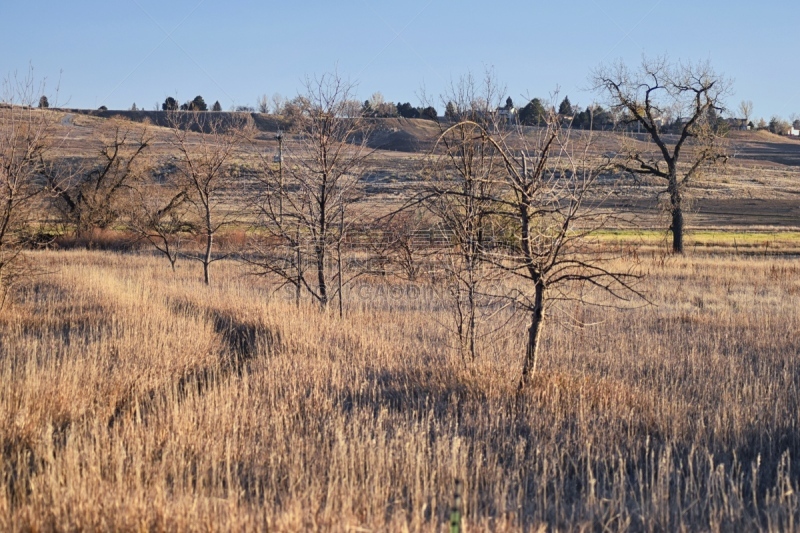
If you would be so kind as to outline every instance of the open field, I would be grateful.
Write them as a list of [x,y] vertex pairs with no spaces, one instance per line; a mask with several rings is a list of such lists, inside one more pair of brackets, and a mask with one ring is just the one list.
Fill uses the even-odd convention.
[[[287,133],[279,160],[275,135],[283,118],[253,115],[258,131],[241,128],[224,157],[181,161],[180,148],[213,155],[226,139],[196,132],[177,137],[158,112],[127,113],[126,118],[153,122],[142,174],[116,188],[129,193],[86,206],[108,216],[80,226],[57,183],[43,189],[47,167],[34,165],[31,186],[41,189],[13,227],[19,239],[5,246],[23,274],[1,280],[14,290],[0,310],[0,530],[444,531],[457,480],[464,480],[462,512],[466,531],[667,531],[791,531],[800,528],[800,175],[800,142],[761,132],[733,132],[726,141],[732,156],[726,165],[694,176],[685,201],[687,256],[670,254],[663,181],[602,172],[583,203],[592,216],[554,224],[541,218],[533,242],[545,268],[551,250],[569,265],[592,263],[602,270],[562,270],[537,282],[550,297],[533,380],[518,394],[527,328],[538,307],[526,280],[509,275],[522,256],[503,256],[517,223],[497,215],[486,228],[486,263],[473,266],[462,256],[473,241],[457,234],[460,212],[441,204],[409,202],[422,183],[446,183],[449,170],[431,164],[427,152],[441,129],[431,121],[374,118],[364,174],[338,189],[339,208],[322,203],[326,186],[306,179],[329,171],[291,174],[313,160],[315,151],[302,151],[302,135]],[[117,124],[107,114],[30,110],[33,117],[54,117],[47,155],[68,177],[62,182],[94,199],[87,183],[102,145]],[[586,158],[594,164],[642,140],[599,131]],[[162,229],[178,261],[176,271],[145,242],[142,230]],[[187,189],[188,168],[221,170],[218,183]],[[598,288],[598,272],[617,273],[623,299],[615,299]],[[575,197],[543,198],[557,212]],[[556,181],[579,173],[553,162]],[[466,310],[465,297],[478,308],[476,330]],[[593,231],[568,251],[570,238],[590,227]],[[315,242],[317,213],[328,236]],[[390,219],[386,215],[409,203],[416,207]],[[262,200],[281,191],[279,208]],[[470,361],[466,344],[475,340],[477,357]],[[294,282],[306,293],[295,306]],[[212,274],[204,283],[200,265],[203,260]],[[518,143],[538,134],[530,127]]]
[[[387,281],[372,279],[350,294],[344,320],[305,306],[298,309],[232,263],[218,263],[215,285],[203,286],[198,265],[182,262],[174,275],[163,260],[141,255],[59,251],[33,254],[44,271],[0,318],[0,530],[229,530],[443,531],[456,478],[464,480],[464,521],[469,530],[711,530],[795,530],[800,519],[800,366],[796,363],[800,347],[800,267],[795,259],[695,255],[642,257],[643,288],[654,304],[625,310],[564,307],[550,318],[535,384],[515,405],[514,394],[522,346],[521,330],[512,328],[483,349],[478,361],[465,367],[451,345],[445,309],[433,299],[408,297],[412,292],[379,290]],[[573,327],[574,319],[593,326]]]
[[[773,228],[748,227],[744,230],[736,227],[716,229],[695,229],[686,234],[686,247],[694,252],[730,254],[745,256],[749,255],[793,257],[800,256],[800,231],[778,231]],[[610,243],[636,250],[637,254],[665,252],[668,247],[669,233],[663,230],[617,229],[595,232],[599,242]]]

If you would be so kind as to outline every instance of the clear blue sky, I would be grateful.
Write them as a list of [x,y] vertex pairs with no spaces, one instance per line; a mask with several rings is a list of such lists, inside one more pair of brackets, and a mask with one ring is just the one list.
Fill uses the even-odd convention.
[[709,60],[716,70],[733,79],[734,93],[727,102],[734,111],[741,100],[753,100],[755,117],[800,115],[800,70],[795,59],[800,37],[800,1],[776,0],[761,3],[732,0],[593,0],[480,2],[472,0],[407,0],[403,2],[344,0],[249,1],[187,0],[78,0],[74,2],[48,0],[1,0],[0,75],[25,71],[31,63],[38,78],[46,78],[51,95],[60,78],[59,103],[72,107],[126,109],[133,103],[148,110],[172,95],[182,102],[201,94],[209,104],[218,99],[226,110],[233,105],[255,105],[259,94],[293,96],[302,88],[303,77],[334,70],[356,82],[360,101],[380,90],[388,101],[417,103],[420,87],[437,97],[450,81],[471,70],[477,76],[490,65],[517,104],[532,96],[547,97],[556,87],[574,103],[587,105],[598,98],[586,90],[590,69],[619,59],[636,64],[643,55],[668,54],[672,59]]

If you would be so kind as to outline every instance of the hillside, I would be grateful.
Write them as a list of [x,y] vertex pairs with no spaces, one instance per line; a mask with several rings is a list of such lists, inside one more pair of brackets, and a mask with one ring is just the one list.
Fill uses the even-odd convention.
[[[733,159],[742,164],[753,164],[800,167],[800,139],[776,135],[765,131],[732,131],[728,136],[730,151]],[[368,143],[372,148],[411,153],[429,150],[441,130],[441,124],[429,120],[398,118],[371,119],[372,134]],[[61,111],[68,114],[77,114],[104,119],[119,117],[138,122],[147,121],[154,125],[164,127],[169,126],[167,113],[162,111],[91,110],[67,109]],[[286,120],[280,116],[257,113],[249,113],[257,127],[265,133],[277,133],[279,129],[286,131],[290,128]],[[609,132],[595,132],[595,139],[599,147],[606,147],[617,136]],[[231,117],[239,114],[220,112],[220,116]],[[535,132],[537,128],[525,128],[530,132]],[[645,134],[639,135],[644,140]]]
[[[398,118],[370,119],[372,130],[368,143],[371,148],[377,149],[411,153],[429,150],[440,130],[438,123],[429,120]],[[138,122],[147,121],[156,126],[169,127],[168,113],[162,111],[86,110],[71,109],[63,111],[70,114],[78,114],[105,119],[118,117]],[[256,113],[249,113],[259,130],[265,133],[275,134],[280,130],[286,131],[290,129],[290,124],[281,116]],[[240,113],[221,112],[216,114],[223,117],[241,116]]]
[[[800,228],[800,140],[774,135],[767,132],[737,132],[730,133],[727,140],[730,158],[727,164],[713,173],[697,177],[690,191],[689,225],[699,227],[745,227]],[[366,191],[374,200],[399,198],[407,192],[409,184],[419,176],[424,160],[441,130],[442,125],[428,120],[393,118],[372,120],[372,131],[367,144],[375,150],[373,165],[366,177]],[[154,125],[153,152],[158,155],[169,156],[171,149],[166,113],[154,111],[112,111],[50,110],[59,115],[54,134],[59,140],[56,152],[66,157],[85,158],[99,150],[98,132],[109,119],[116,117],[141,122],[147,121]],[[645,180],[634,186],[628,186],[605,203],[608,207],[635,215],[644,227],[663,227],[657,205],[659,194],[665,187],[657,181]],[[274,136],[281,128],[285,132],[289,127],[282,118],[273,115],[251,114],[260,132],[261,149],[266,153],[277,152],[277,145]],[[593,137],[592,152],[598,156],[611,154],[619,150],[620,136],[610,132],[596,132]],[[527,135],[534,136],[537,129],[530,128]]]

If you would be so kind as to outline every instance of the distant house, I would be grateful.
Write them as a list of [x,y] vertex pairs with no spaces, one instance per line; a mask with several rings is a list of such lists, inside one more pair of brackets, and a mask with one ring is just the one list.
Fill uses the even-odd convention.
[[513,105],[511,106],[505,105],[507,106],[499,107],[497,109],[497,115],[501,122],[504,120],[507,124],[511,124],[515,122],[517,117],[518,111]]
[[746,119],[734,118],[727,118],[723,120],[727,123],[727,124],[731,130],[738,130],[745,131],[749,129],[748,123]]
[[787,132],[787,135],[792,136],[800,136],[800,130],[796,129],[798,128],[790,127]]

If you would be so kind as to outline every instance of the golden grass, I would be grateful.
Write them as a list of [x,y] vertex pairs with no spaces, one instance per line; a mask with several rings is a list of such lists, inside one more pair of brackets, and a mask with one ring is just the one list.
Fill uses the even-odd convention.
[[[692,229],[685,234],[684,239],[686,250],[697,252],[717,253],[746,256],[751,255],[775,256],[800,254],[800,232],[793,230],[784,231],[771,229],[760,230],[712,229],[708,230]],[[671,248],[671,233],[661,230],[614,229],[597,231],[594,235],[598,242],[629,248],[634,246],[641,252],[665,251]]]
[[[511,331],[484,348],[483,357],[465,369],[453,349],[445,312],[434,301],[379,297],[381,291],[352,291],[343,321],[309,306],[297,307],[230,263],[216,263],[214,286],[203,287],[197,265],[182,263],[173,275],[165,262],[151,257],[100,252],[59,252],[33,254],[50,271],[21,292],[19,303],[0,317],[0,530],[439,531],[445,529],[455,477],[464,480],[464,520],[470,531],[552,530],[792,530],[798,523],[800,355],[800,265],[795,261],[771,258],[701,257],[643,259],[648,294],[657,305],[628,310],[562,308],[548,323],[538,375],[530,392],[515,405],[514,388],[520,367],[521,331]],[[566,327],[567,314],[596,325],[584,328]]]

